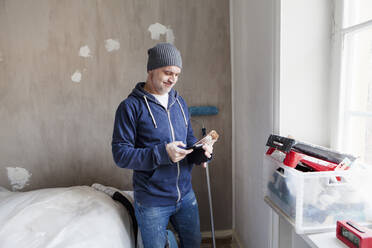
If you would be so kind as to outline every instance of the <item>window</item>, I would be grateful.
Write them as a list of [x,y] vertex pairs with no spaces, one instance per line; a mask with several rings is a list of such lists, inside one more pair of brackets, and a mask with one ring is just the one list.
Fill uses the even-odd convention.
[[341,47],[341,64],[340,77],[342,86],[340,110],[341,113],[339,135],[340,148],[349,153],[360,156],[361,160],[372,165],[372,0],[344,0],[342,10],[342,23],[340,30]]

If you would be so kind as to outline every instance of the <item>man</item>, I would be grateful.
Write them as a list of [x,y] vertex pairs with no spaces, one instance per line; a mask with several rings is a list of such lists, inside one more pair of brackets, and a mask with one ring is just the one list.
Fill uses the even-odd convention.
[[[182,69],[182,61],[180,53],[171,43],[160,43],[148,50],[147,79],[145,83],[138,83],[129,96],[119,106],[116,112],[112,144],[113,157],[117,165],[122,168],[133,169],[133,181],[135,204],[135,212],[145,248],[151,247],[160,248],[165,247],[167,242],[166,229],[169,220],[179,235],[181,247],[188,247],[192,248],[199,247],[201,239],[199,216],[197,202],[191,184],[191,171],[194,165],[189,163],[186,156],[193,151],[181,148],[191,146],[198,141],[193,134],[187,105],[183,99],[173,88],[177,81]],[[212,146],[204,144],[205,156],[210,159],[212,151]]]

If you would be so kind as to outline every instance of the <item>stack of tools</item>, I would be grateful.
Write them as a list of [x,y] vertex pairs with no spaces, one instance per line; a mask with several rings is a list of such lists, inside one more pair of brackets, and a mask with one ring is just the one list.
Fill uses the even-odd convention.
[[269,148],[266,153],[268,155],[274,155],[274,153],[281,153],[276,156],[284,156],[283,164],[304,172],[323,171],[346,170],[349,168],[356,159],[354,156],[337,152],[323,147],[297,141],[293,139],[271,134],[266,144]]

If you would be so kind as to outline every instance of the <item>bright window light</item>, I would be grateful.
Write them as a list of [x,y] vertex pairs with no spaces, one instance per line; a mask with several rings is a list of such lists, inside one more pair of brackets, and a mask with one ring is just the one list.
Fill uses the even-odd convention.
[[343,46],[342,53],[342,66],[341,73],[345,91],[342,95],[343,107],[342,112],[343,120],[341,120],[342,126],[340,135],[341,145],[344,150],[352,154],[360,156],[361,160],[372,165],[372,0],[344,0],[343,16],[342,41]]
[[360,24],[372,19],[372,1],[370,0],[344,0],[343,28],[344,27],[345,28],[359,24]]

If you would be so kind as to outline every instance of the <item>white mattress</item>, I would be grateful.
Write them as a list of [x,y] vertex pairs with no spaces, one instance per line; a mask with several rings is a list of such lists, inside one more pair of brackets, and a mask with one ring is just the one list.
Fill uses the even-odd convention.
[[115,248],[134,247],[133,229],[130,217],[125,209],[120,203],[116,202],[109,196],[88,186],[77,186],[66,188],[55,188],[38,190],[27,192],[11,192],[0,187],[0,247],[35,248],[99,248],[106,247]]

